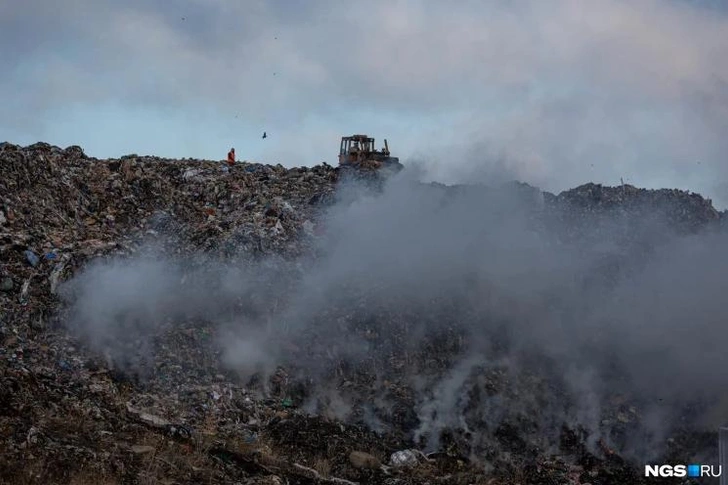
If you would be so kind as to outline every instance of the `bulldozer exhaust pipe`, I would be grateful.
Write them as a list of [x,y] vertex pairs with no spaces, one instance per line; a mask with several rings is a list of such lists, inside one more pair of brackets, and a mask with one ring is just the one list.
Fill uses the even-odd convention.
[[385,150],[388,154],[389,152],[388,144],[386,139],[384,139]]

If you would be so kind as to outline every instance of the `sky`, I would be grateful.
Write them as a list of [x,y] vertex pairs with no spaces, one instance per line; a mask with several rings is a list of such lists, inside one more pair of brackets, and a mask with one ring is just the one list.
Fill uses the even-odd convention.
[[224,159],[229,148],[235,147],[239,159],[293,166],[335,163],[341,136],[359,133],[388,140],[391,151],[406,164],[422,166],[427,178],[449,183],[518,179],[555,192],[588,182],[687,189],[711,197],[718,208],[728,208],[728,0],[494,0],[441,2],[433,0],[306,1],[258,0],[25,0],[0,2],[0,139],[23,145],[43,141],[60,146],[81,145],[89,156],[104,158],[134,153],[176,158]]

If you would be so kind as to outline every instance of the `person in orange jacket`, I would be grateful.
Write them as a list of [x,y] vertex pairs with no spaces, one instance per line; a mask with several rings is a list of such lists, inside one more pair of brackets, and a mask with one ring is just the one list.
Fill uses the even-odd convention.
[[235,149],[233,148],[231,148],[227,156],[227,162],[229,166],[233,166],[235,163]]

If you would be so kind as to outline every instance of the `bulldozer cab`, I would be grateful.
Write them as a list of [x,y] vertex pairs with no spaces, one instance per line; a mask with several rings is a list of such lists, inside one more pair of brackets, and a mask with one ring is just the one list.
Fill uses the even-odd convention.
[[385,147],[380,151],[375,150],[375,139],[364,135],[353,135],[351,136],[342,137],[340,147],[339,161],[340,165],[356,164],[368,161],[375,161],[384,162],[391,158],[386,140],[385,141]]
[[366,136],[367,135],[352,135],[354,136],[342,137],[340,148],[339,160],[340,164],[347,164],[360,162],[366,159],[367,155],[374,151],[374,139]]

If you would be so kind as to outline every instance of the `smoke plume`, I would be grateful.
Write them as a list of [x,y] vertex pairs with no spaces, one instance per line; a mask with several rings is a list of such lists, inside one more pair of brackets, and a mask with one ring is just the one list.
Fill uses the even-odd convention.
[[[704,407],[689,420],[696,429],[710,430],[722,422],[727,411],[721,389],[727,375],[721,364],[728,339],[727,312],[721,298],[728,289],[725,233],[677,234],[656,210],[652,218],[632,220],[629,214],[586,216],[582,225],[556,217],[539,190],[512,184],[499,187],[423,185],[405,172],[389,182],[382,193],[344,191],[324,217],[325,235],[316,241],[315,256],[298,261],[271,259],[245,265],[188,256],[183,261],[156,255],[93,264],[66,285],[71,311],[70,323],[98,349],[132,363],[131,355],[153,351],[149,340],[163,326],[198,319],[219,327],[224,365],[244,376],[273,373],[278,365],[291,365],[307,382],[305,410],[365,421],[377,429],[400,426],[424,449],[434,451],[453,439],[478,456],[503,446],[499,440],[517,425],[524,449],[557,447],[563,426],[587,431],[593,446],[599,438],[641,460],[653,459],[687,406],[698,402]],[[369,395],[363,405],[356,389],[366,374]],[[612,429],[628,422],[639,422],[616,434]],[[402,409],[401,401],[414,404],[411,410]]]

